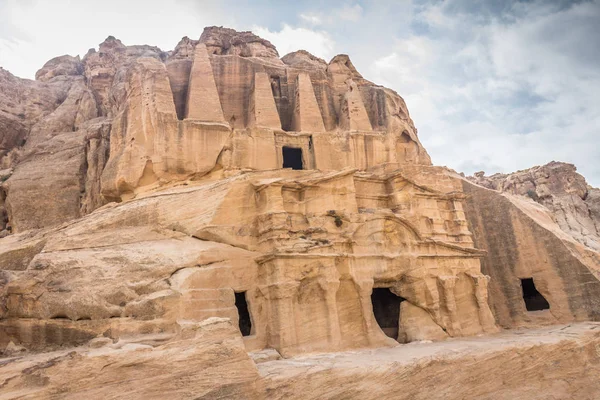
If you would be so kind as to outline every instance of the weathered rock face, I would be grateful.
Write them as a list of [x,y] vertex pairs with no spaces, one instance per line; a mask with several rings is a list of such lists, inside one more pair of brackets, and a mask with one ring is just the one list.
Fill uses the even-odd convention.
[[[209,27],[197,42],[184,38],[170,54],[148,46],[127,47],[112,36],[84,58],[81,67],[73,68],[78,59],[63,57],[50,61],[37,75],[50,82],[61,77],[71,84],[66,100],[53,113],[31,129],[31,146],[6,183],[5,209],[14,235],[4,240],[3,328],[11,340],[35,348],[79,342],[106,330],[110,320],[122,319],[122,328],[111,329],[112,336],[138,329],[138,319],[159,330],[175,330],[179,319],[199,320],[215,315],[238,320],[240,292],[247,307],[252,328],[245,342],[250,349],[274,348],[284,354],[395,344],[380,328],[399,341],[434,339],[496,331],[494,320],[487,303],[487,280],[478,270],[482,252],[474,248],[461,203],[460,182],[444,176],[443,170],[432,167],[400,97],[363,79],[346,56],[338,56],[329,64],[303,51],[279,59],[273,45],[251,34]],[[381,288],[398,303],[396,315],[375,316],[370,305]],[[59,200],[48,195],[48,204],[34,203],[42,174],[49,176],[48,185],[59,186]],[[109,200],[126,203],[106,208],[60,227],[31,232],[88,214]],[[48,320],[61,334],[40,334]],[[418,185],[415,180],[431,181],[429,175],[440,181],[432,187]],[[364,106],[368,98],[377,98],[376,105]]]
[[[171,53],[149,46],[126,46],[112,36],[81,60],[66,55],[52,60],[39,71],[35,82],[21,80],[1,70],[2,91],[21,90],[15,101],[3,94],[0,98],[0,129],[8,129],[1,150],[0,349],[43,351],[69,346],[123,343],[143,334],[162,337],[160,348],[134,347],[142,352],[61,356],[51,364],[98,366],[98,358],[119,366],[76,394],[98,395],[95,385],[107,385],[127,369],[127,357],[135,357],[152,372],[160,368],[159,359],[195,347],[175,360],[177,380],[195,380],[179,368],[189,361],[199,369],[214,355],[216,377],[231,363],[237,371],[212,389],[178,392],[180,384],[163,389],[177,397],[236,397],[261,398],[265,385],[282,390],[277,382],[263,380],[243,350],[259,352],[256,359],[370,347],[395,347],[399,343],[496,333],[498,328],[599,319],[600,257],[593,246],[584,247],[558,228],[545,209],[474,184],[446,169],[432,166],[401,96],[364,79],[344,54],[325,62],[302,50],[280,58],[272,44],[249,33],[214,27],[206,29],[198,41],[184,37]],[[27,396],[46,395],[63,384],[56,375],[33,391]],[[212,317],[228,319],[216,331],[198,326]],[[28,378],[7,376],[14,391],[26,390]],[[138,395],[159,396],[150,388]],[[29,107],[29,99],[45,98]]]
[[17,396],[24,399],[61,398],[79,399],[83,397],[96,398],[162,399],[166,397],[176,399],[204,398],[209,399],[259,399],[262,388],[257,369],[245,350],[239,332],[226,320],[215,318],[199,324],[181,323],[176,334],[149,334],[114,343],[106,338],[99,338],[92,342],[88,351],[77,351],[48,353],[29,359],[7,359],[0,370],[0,379],[3,383],[2,391],[9,396]]
[[79,57],[72,57],[68,55],[57,57],[47,62],[36,74],[35,78],[37,81],[46,82],[57,76],[75,76],[82,75],[83,71],[83,65]]
[[560,162],[552,162],[546,165],[510,174],[497,174],[487,177],[482,173],[478,173],[473,177],[469,177],[470,180],[482,186],[506,193],[528,197],[550,210],[554,219],[563,231],[589,248],[600,251],[600,189],[593,188],[587,184],[584,177],[577,173],[574,165]]
[[198,324],[183,323],[176,334],[147,334],[123,339],[116,342],[104,337],[94,339],[89,346],[21,357],[16,346],[12,346],[16,356],[2,360],[0,371],[3,395],[25,399],[53,398],[70,399],[92,398],[165,399],[297,399],[316,398],[370,399],[392,398],[401,400],[520,399],[544,400],[550,398],[595,400],[600,389],[598,377],[600,370],[600,324],[587,323],[573,324],[529,331],[509,332],[489,338],[466,338],[443,343],[414,344],[393,348],[332,354],[302,356],[301,360],[279,360],[268,353],[246,353],[239,332],[226,320],[213,318]]
[[259,37],[250,32],[238,32],[232,29],[220,27],[207,27],[203,32],[199,40],[206,45],[209,54],[224,55],[232,55],[244,57],[252,57],[269,58],[274,59],[274,62],[279,63],[279,55],[275,47],[270,42]]
[[3,71],[3,85],[0,97],[1,107],[5,113],[0,120],[1,137],[0,164],[12,172],[3,181],[1,189],[4,220],[1,227],[7,232],[38,228],[58,223],[79,216],[82,179],[85,168],[86,144],[87,121],[97,116],[95,101],[91,92],[85,85],[83,76],[75,74],[81,71],[81,64],[78,59],[66,56],[49,61],[37,76],[45,82],[21,80]]
[[[477,247],[485,248],[488,252],[482,261],[482,271],[490,277],[490,301],[497,323],[506,327],[530,325],[536,323],[568,321],[575,319],[599,319],[600,294],[596,282],[600,274],[598,251],[600,240],[596,226],[600,221],[596,201],[598,189],[591,188],[571,164],[553,162],[547,165],[506,175],[498,174],[487,177],[479,173],[465,181],[463,188],[468,197],[466,213]],[[537,289],[550,304],[549,310],[529,313],[522,301],[522,279],[532,278]]]
[[0,165],[2,169],[8,168],[18,159],[19,151],[26,143],[29,136],[29,132],[34,124],[43,117],[54,111],[65,100],[70,84],[62,79],[58,79],[54,82],[46,84],[17,78],[5,70],[0,68],[0,127],[2,134],[0,138]]
[[[126,46],[111,36],[97,50],[90,50],[83,60],[68,56],[58,57],[48,62],[38,73],[36,82],[20,80],[3,71],[3,93],[17,92],[19,96],[5,96],[2,110],[6,115],[0,120],[4,133],[0,149],[2,169],[14,169],[14,175],[4,187],[5,211],[12,232],[47,226],[78,217],[111,200],[131,197],[135,191],[150,184],[199,177],[215,169],[273,169],[282,166],[281,148],[288,145],[302,149],[302,161],[308,167],[323,170],[338,170],[348,167],[364,169],[383,163],[408,163],[430,164],[429,158],[419,142],[403,101],[396,94],[363,80],[346,56],[335,57],[330,66],[305,52],[291,54],[280,60],[274,46],[247,31],[239,33],[226,28],[207,28],[198,42],[184,37],[173,52],[167,53],[150,46]],[[53,190],[36,183],[56,184]],[[38,202],[43,193],[48,202]],[[18,208],[11,205],[17,202],[24,205]]]
[[[465,181],[463,190],[467,196],[466,215],[477,246],[488,250],[482,261],[482,272],[491,277],[489,287],[489,298],[497,322],[503,327],[525,326],[541,323],[551,323],[590,319],[600,320],[600,287],[597,279],[600,274],[597,253],[583,246],[561,231],[559,227],[551,218],[548,210],[532,202],[509,195],[500,195],[494,191],[477,186]],[[523,279],[533,278],[536,288],[550,304],[547,310],[530,312],[523,300]]]
[[[403,341],[434,339],[496,331],[494,320],[487,303],[487,278],[479,272],[479,259],[483,254],[474,248],[461,207],[460,182],[448,180],[442,192],[429,190],[396,173],[357,173],[352,170],[330,173],[283,170],[238,174],[215,181],[199,182],[150,193],[115,207],[106,207],[60,229],[6,238],[4,257],[9,281],[4,288],[7,339],[19,332],[36,331],[49,320],[68,319],[63,328],[101,333],[118,318],[124,327],[110,331],[117,339],[123,330],[138,330],[137,319],[161,330],[173,329],[179,319],[200,321],[211,316],[239,319],[234,293],[243,293],[249,309],[252,328],[246,342],[249,349],[274,348],[286,355],[310,351],[396,344],[381,331],[370,306],[375,288],[387,288],[403,302],[393,337]],[[28,346],[45,343],[34,335]],[[423,212],[430,203],[441,205]],[[428,173],[439,174],[432,166]]]

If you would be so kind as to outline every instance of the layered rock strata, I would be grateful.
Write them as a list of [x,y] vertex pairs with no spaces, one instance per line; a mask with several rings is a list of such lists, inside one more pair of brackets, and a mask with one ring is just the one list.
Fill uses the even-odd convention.
[[584,245],[596,251],[600,251],[600,189],[591,187],[582,175],[578,174],[574,165],[560,162],[552,162],[548,164],[509,174],[495,174],[487,178],[482,171],[467,179],[484,187],[505,193],[527,197],[550,210],[553,219],[563,231]]
[[[272,44],[249,33],[214,27],[206,29],[198,41],[185,38],[170,53],[151,46],[126,46],[112,36],[82,59],[62,56],[47,63],[31,82],[1,71],[0,128],[9,132],[0,142],[2,235],[0,242],[0,348],[46,351],[69,346],[124,343],[142,334],[160,337],[166,343],[156,353],[139,355],[151,371],[159,367],[154,356],[169,357],[187,347],[199,368],[216,353],[214,375],[224,374],[224,365],[233,364],[235,373],[213,387],[184,393],[170,386],[177,398],[233,396],[243,391],[261,393],[257,381],[285,394],[277,382],[262,382],[239,349],[287,358],[308,353],[397,346],[401,343],[490,334],[508,328],[600,319],[600,256],[592,244],[574,240],[544,206],[480,186],[442,167],[433,167],[400,95],[363,79],[346,55],[338,55],[328,63],[302,50],[280,58]],[[95,363],[94,355],[59,356],[68,363]],[[105,356],[125,368],[128,354],[110,354]],[[179,369],[185,360],[177,357],[175,373],[183,381],[194,380]],[[3,94],[15,88],[25,93],[11,99]],[[109,374],[101,376],[102,385],[115,378]],[[21,391],[19,378],[10,387]]]
[[25,399],[53,398],[70,399],[93,398],[164,399],[307,399],[378,399],[387,397],[401,400],[438,399],[450,400],[469,399],[530,399],[543,400],[549,398],[595,400],[600,389],[597,377],[600,372],[600,341],[598,324],[584,323],[532,330],[524,330],[481,338],[467,338],[435,343],[417,343],[393,348],[306,356],[299,359],[279,360],[266,353],[246,353],[239,332],[226,321],[214,318],[199,324],[184,324],[176,335],[141,335],[114,343],[99,337],[85,347],[6,359],[0,368],[3,395]]

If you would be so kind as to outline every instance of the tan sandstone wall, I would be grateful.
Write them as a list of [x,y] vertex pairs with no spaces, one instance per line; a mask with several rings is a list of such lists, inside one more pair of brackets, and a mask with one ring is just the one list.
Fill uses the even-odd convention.
[[[482,260],[482,272],[490,276],[489,295],[490,304],[498,323],[505,327],[510,327],[544,323],[566,322],[576,320],[598,320],[600,316],[600,282],[568,245],[553,232],[541,226],[502,195],[497,192],[464,181],[464,190],[467,197],[466,215],[473,233],[476,247],[487,250],[487,254]],[[546,298],[551,308],[547,311],[527,312],[523,300],[520,278],[533,278],[537,289]]]

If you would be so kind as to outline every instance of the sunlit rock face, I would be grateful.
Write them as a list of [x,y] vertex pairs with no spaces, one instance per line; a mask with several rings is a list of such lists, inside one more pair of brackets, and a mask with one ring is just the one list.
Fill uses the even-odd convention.
[[565,233],[569,235],[582,244],[596,251],[600,251],[600,189],[594,188],[588,184],[583,176],[576,172],[576,167],[571,164],[559,162],[552,162],[548,164],[509,174],[495,174],[487,177],[482,171],[467,179],[479,185],[508,194],[526,197],[550,210],[553,219]]
[[[600,248],[600,190],[589,186],[572,164],[552,162],[548,164],[509,174],[497,174],[487,177],[481,172],[463,182],[463,189],[467,196],[467,214],[477,247],[485,248],[488,252],[482,260],[482,271],[490,277],[490,304],[499,324],[506,327],[530,325],[534,323],[566,322],[575,319],[599,319],[599,297],[597,291],[597,280],[600,276],[600,265],[598,252]],[[532,278],[538,291],[549,303],[549,309],[544,312],[530,313],[523,301],[522,279]]]
[[[144,346],[160,345],[161,357],[169,357],[169,342],[178,349],[202,344],[192,355],[199,370],[221,344],[214,338],[222,337],[232,357],[218,356],[212,364],[234,363],[241,390],[258,391],[258,372],[246,373],[253,364],[239,349],[286,357],[307,353],[396,346],[400,343],[496,333],[500,328],[598,319],[600,309],[599,256],[595,247],[573,241],[547,216],[549,211],[472,183],[452,171],[432,165],[400,95],[363,78],[346,55],[335,56],[329,63],[301,50],[280,58],[273,44],[250,33],[211,26],[196,40],[183,38],[172,52],[149,46],[126,46],[112,36],[82,59],[66,56],[51,59],[30,82],[0,70],[0,179],[0,348],[42,351],[68,346],[124,343],[143,336]],[[202,323],[216,317],[218,329]]]

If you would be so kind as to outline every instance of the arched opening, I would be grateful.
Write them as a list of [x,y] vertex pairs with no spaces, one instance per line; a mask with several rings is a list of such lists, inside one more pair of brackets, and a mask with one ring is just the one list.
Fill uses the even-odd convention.
[[303,170],[302,149],[298,148],[284,146],[282,149],[283,161],[283,168],[291,168],[295,170]]
[[235,305],[237,309],[239,317],[239,329],[243,336],[247,336],[251,335],[252,327],[251,319],[247,302],[246,297],[246,292],[235,292]]
[[398,340],[400,313],[400,303],[405,300],[405,299],[396,295],[388,288],[374,288],[371,297],[375,319],[382,330],[388,337]]
[[534,283],[533,278],[525,278],[521,280],[523,296],[527,311],[536,311],[545,310],[550,308],[548,301],[544,297],[536,288]]
[[401,143],[405,143],[404,144],[412,142],[412,139],[408,133],[409,132],[404,131],[403,132],[400,137],[398,141]]

